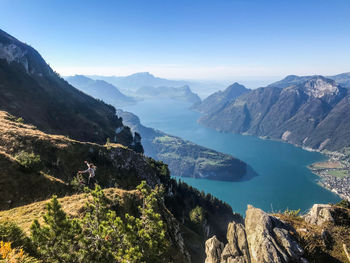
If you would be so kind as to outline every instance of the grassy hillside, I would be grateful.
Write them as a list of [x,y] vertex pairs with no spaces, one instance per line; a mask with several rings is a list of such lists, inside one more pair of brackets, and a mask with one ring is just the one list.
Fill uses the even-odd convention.
[[54,72],[36,50],[4,32],[0,29],[0,110],[4,110],[17,117],[23,118],[25,122],[35,125],[41,130],[51,134],[58,134],[65,135],[77,140],[101,143],[105,143],[108,137],[113,142],[118,142],[128,146],[133,145],[133,137],[129,129],[123,126],[121,119],[116,116],[116,112],[113,107],[91,97],[76,89]]
[[344,249],[344,244],[347,248],[347,251],[350,252],[350,211],[349,207],[342,207],[338,205],[333,205],[334,212],[331,214],[334,219],[334,222],[327,222],[322,225],[315,225],[305,222],[304,218],[291,211],[275,215],[279,218],[293,226],[296,231],[294,235],[296,239],[301,245],[305,251],[305,256],[311,263],[315,262],[320,263],[337,262],[348,262],[348,259]]
[[[41,203],[37,203],[23,210],[21,206],[48,199],[54,194],[60,197],[73,195],[70,203],[73,207],[81,205],[80,199],[73,196],[76,191],[73,184],[77,171],[85,169],[84,160],[92,162],[97,166],[96,177],[99,184],[104,188],[116,187],[126,190],[133,190],[142,180],[146,180],[149,185],[163,184],[166,188],[164,199],[166,207],[174,217],[176,222],[181,222],[180,226],[185,235],[185,245],[190,252],[200,263],[204,256],[204,242],[208,235],[215,233],[223,238],[228,223],[236,217],[229,206],[210,195],[206,195],[187,185],[170,178],[170,174],[165,164],[153,160],[133,151],[124,146],[116,144],[100,145],[95,143],[81,142],[59,135],[52,135],[44,133],[33,126],[26,124],[4,111],[0,111],[0,187],[1,191],[0,210],[16,209],[2,213],[1,217],[12,214],[20,220],[28,223],[32,219],[30,211],[34,210],[32,215],[41,214],[36,210]],[[203,221],[195,223],[190,219],[190,212],[198,206],[202,207],[205,214]],[[11,220],[8,216],[6,220]]]

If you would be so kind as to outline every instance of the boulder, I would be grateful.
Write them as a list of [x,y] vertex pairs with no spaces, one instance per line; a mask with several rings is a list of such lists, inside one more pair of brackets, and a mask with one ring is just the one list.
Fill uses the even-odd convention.
[[221,256],[221,263],[228,263],[239,262],[246,263],[250,262],[249,257],[249,250],[244,227],[241,223],[232,222],[228,225],[227,236],[228,243],[225,247],[223,252]]
[[292,227],[275,217],[266,213],[260,209],[248,205],[245,221],[245,226],[240,223],[233,222],[228,225],[227,238],[228,242],[224,248],[222,243],[217,240],[215,236],[210,239],[206,242],[207,263],[274,263],[297,262],[307,263],[307,260],[302,257],[304,251],[294,239],[292,234],[296,232]]
[[319,226],[327,222],[334,222],[334,219],[332,215],[333,209],[331,205],[325,204],[314,204],[312,208],[311,208],[309,212],[305,217],[305,221],[308,223],[316,225],[320,225]]
[[206,258],[205,263],[220,263],[221,261],[221,255],[224,249],[224,244],[218,240],[216,236],[214,234],[214,236],[206,241],[205,246]]
[[248,205],[245,222],[246,227],[246,231],[250,254],[252,263],[267,263],[274,262],[278,263],[294,261],[299,262],[304,251],[293,238],[289,232],[290,231],[295,231],[291,227],[285,224],[277,218],[266,213],[260,209]]

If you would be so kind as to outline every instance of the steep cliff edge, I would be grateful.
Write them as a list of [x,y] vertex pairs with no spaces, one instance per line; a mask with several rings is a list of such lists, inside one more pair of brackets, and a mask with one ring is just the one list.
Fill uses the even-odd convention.
[[309,213],[302,217],[296,211],[287,211],[283,214],[277,214],[271,215],[249,205],[246,212],[245,225],[235,222],[231,222],[228,227],[227,234],[228,243],[225,245],[214,236],[206,241],[206,263],[229,263],[233,262],[250,263],[305,262],[347,262],[348,258],[347,253],[347,249],[350,245],[350,211],[348,208],[332,205],[325,205],[315,204]]

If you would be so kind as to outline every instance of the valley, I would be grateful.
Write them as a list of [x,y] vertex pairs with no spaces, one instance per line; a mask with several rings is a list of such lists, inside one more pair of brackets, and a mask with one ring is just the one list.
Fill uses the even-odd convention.
[[[124,107],[124,110],[132,112],[139,116],[145,126],[152,127],[195,143],[236,157],[249,164],[258,175],[247,181],[230,183],[203,179],[187,178],[180,179],[201,190],[213,194],[231,205],[234,211],[244,213],[247,202],[266,211],[283,211],[288,208],[306,210],[316,202],[320,203],[337,202],[340,197],[318,185],[319,178],[308,169],[308,165],[327,160],[325,156],[317,152],[311,152],[284,142],[260,139],[256,137],[235,134],[223,133],[202,126],[196,122],[202,114],[188,109],[191,105],[187,103],[168,100],[156,103],[144,101],[136,105]],[[165,110],[170,106],[172,110]]]

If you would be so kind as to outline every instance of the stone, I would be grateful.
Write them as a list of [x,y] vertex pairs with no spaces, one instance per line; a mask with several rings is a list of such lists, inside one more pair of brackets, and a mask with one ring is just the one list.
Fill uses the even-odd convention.
[[228,243],[224,246],[224,244],[217,240],[216,235],[206,241],[206,251],[207,257],[205,263],[281,263],[292,262],[309,263],[303,256],[304,252],[292,235],[297,232],[289,225],[275,217],[266,213],[260,209],[249,205],[246,212],[245,225],[236,222],[232,222],[228,225],[227,236]]
[[249,257],[249,249],[247,241],[246,236],[245,230],[243,224],[234,222],[232,222],[228,225],[227,236],[228,243],[225,247],[221,257],[221,263],[239,262],[246,263],[250,262]]
[[214,236],[206,241],[205,246],[206,258],[205,263],[220,263],[221,259],[221,255],[224,249],[224,244],[218,240],[216,236],[214,234]]
[[294,230],[275,217],[270,215],[259,209],[249,205],[246,212],[245,227],[251,260],[252,263],[272,263],[270,262],[280,263],[294,261],[299,262],[303,254],[303,250],[288,231],[294,231]]
[[320,226],[327,222],[329,222],[333,223],[334,221],[332,214],[333,209],[331,205],[325,204],[314,204],[312,208],[310,210],[308,214],[304,218],[306,222],[312,224]]

